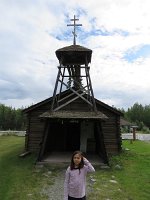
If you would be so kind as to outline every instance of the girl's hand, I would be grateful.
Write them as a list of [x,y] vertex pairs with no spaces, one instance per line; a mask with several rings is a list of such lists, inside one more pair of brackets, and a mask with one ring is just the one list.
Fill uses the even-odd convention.
[[89,162],[88,161],[84,156],[83,159],[85,162]]

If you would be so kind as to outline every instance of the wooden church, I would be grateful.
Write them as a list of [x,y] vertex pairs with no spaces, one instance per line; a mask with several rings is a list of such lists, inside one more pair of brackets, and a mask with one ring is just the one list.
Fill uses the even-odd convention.
[[94,98],[93,90],[89,72],[90,68],[89,63],[91,63],[92,50],[76,44],[76,26],[81,26],[81,24],[76,24],[77,18],[70,19],[75,23],[67,26],[74,26],[73,36],[74,35],[73,45],[56,50],[56,56],[59,61],[58,72],[54,89],[53,96],[43,101],[31,106],[24,110],[27,117],[27,128],[25,140],[25,151],[38,152],[37,161],[42,161],[45,155],[52,152],[72,152],[76,150],[80,150],[86,154],[97,155],[102,159],[104,163],[109,163],[109,155],[118,154],[121,150],[120,118],[122,113],[110,106]]

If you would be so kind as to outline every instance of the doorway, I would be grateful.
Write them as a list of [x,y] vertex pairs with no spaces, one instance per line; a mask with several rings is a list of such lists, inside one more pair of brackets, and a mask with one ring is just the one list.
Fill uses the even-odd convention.
[[45,148],[45,152],[66,152],[70,151],[72,152],[76,150],[79,150],[80,146],[80,122],[76,121],[68,121],[60,120],[58,121],[50,122],[50,126],[47,139]]

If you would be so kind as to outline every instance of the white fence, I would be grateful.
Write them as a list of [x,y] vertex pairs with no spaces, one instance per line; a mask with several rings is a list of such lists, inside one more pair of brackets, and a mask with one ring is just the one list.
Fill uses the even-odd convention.
[[[0,136],[3,135],[12,135],[21,136],[25,136],[26,131],[11,131],[7,130],[9,131],[0,131]],[[142,134],[136,133],[136,139],[144,141],[150,141],[150,134]],[[122,134],[122,139],[133,139],[133,134],[131,133],[126,133]]]
[[[150,134],[142,134],[136,133],[136,139],[144,141],[150,141]],[[133,139],[133,134],[131,133],[126,133],[122,134],[122,139]]]
[[3,135],[12,135],[21,136],[25,136],[26,131],[11,131],[7,130],[9,131],[0,131],[0,136]]

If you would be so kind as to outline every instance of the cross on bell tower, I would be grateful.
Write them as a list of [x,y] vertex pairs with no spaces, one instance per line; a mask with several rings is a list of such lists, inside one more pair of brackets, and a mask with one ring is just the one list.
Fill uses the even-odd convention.
[[75,24],[67,24],[67,26],[74,26],[74,31],[72,32],[74,37],[73,44],[74,45],[76,45],[76,36],[77,38],[76,31],[76,26],[82,26],[82,24],[76,24],[76,21],[80,20],[76,18],[75,19],[75,14],[73,19],[70,20],[75,22],[73,23]]
[[[69,24],[66,26],[74,26],[73,37],[74,35],[73,45],[64,47],[60,49],[56,50],[56,55],[59,61],[58,72],[57,76],[54,90],[53,94],[53,98],[51,106],[51,112],[54,112],[64,108],[64,107],[78,99],[82,99],[87,105],[88,106],[90,111],[92,111],[97,112],[95,100],[89,71],[90,71],[90,68],[89,63],[91,62],[92,50],[79,45],[76,45],[76,26],[82,26],[82,24],[76,24],[76,21],[80,19],[75,18],[75,14],[73,19],[70,20],[75,22],[73,23],[75,24]],[[71,92],[67,94],[69,95],[63,96],[62,94],[64,87],[70,91]]]

